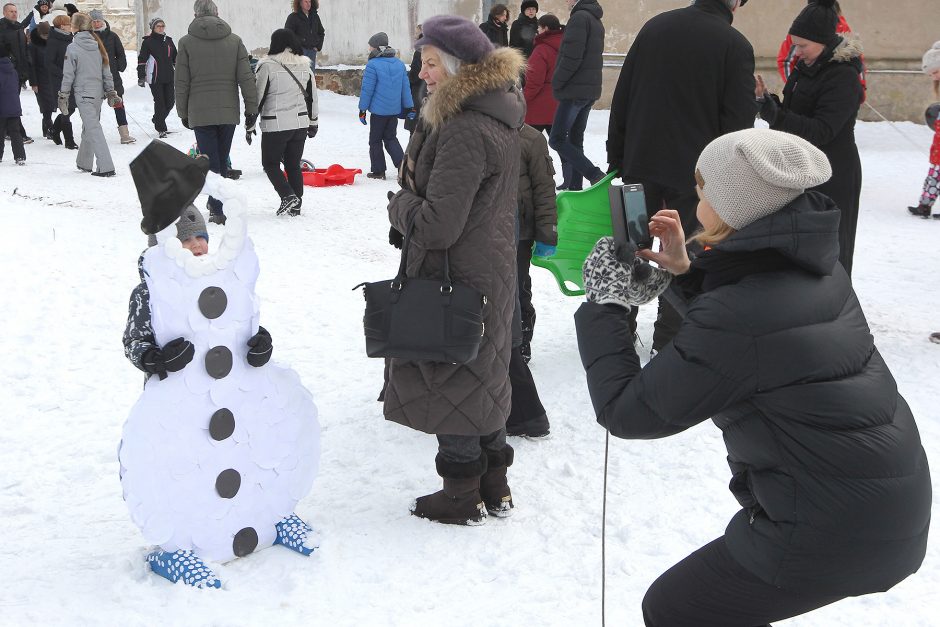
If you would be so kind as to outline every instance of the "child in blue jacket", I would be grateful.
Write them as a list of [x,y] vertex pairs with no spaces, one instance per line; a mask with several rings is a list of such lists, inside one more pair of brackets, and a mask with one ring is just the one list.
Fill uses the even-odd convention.
[[383,149],[388,152],[396,169],[400,167],[403,157],[403,150],[396,136],[398,119],[405,111],[407,119],[415,119],[416,112],[404,63],[396,57],[397,51],[390,47],[387,34],[381,31],[369,38],[370,55],[364,72],[359,106],[359,117],[362,124],[367,124],[366,111],[372,112],[369,142],[371,166],[368,178],[385,180],[386,163]]

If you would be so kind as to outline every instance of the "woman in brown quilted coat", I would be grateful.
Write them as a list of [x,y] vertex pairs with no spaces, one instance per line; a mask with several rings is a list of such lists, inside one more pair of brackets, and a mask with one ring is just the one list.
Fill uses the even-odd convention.
[[429,93],[400,171],[402,188],[391,200],[388,208],[391,225],[403,234],[414,221],[407,271],[409,277],[441,278],[445,249],[448,253],[452,279],[481,291],[488,299],[484,312],[484,334],[477,359],[462,365],[424,361],[390,360],[384,407],[385,418],[438,437],[436,468],[443,481],[443,490],[417,499],[411,513],[437,522],[468,525],[484,523],[487,513],[501,517],[511,515],[512,499],[505,472],[513,460],[513,450],[506,442],[505,426],[511,402],[509,375],[512,318],[516,296],[516,245],[514,229],[520,157],[519,136],[525,113],[524,99],[515,84],[524,62],[519,52],[510,48],[495,49],[474,23],[456,16],[436,16],[423,23],[423,35],[415,45],[422,48],[422,72]]

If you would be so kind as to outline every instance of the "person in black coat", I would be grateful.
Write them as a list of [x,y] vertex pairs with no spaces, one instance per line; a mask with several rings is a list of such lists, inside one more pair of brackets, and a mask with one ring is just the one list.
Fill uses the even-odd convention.
[[[408,76],[414,107],[416,114],[413,119],[406,118],[403,125],[409,134],[413,134],[416,128],[418,118],[423,100],[426,95],[424,82],[420,77],[422,63],[421,48],[417,47],[414,51],[413,57],[409,67]],[[416,39],[420,39],[422,32],[420,23],[417,27]]]
[[509,46],[520,50],[524,55],[527,60],[531,54],[534,46],[534,41],[535,37],[538,33],[538,20],[537,15],[539,8],[537,0],[524,0],[521,4],[521,9],[520,14],[510,27],[509,36]]
[[[833,172],[823,152],[792,134],[765,129],[749,129],[724,135],[706,146],[695,167],[699,195],[698,218],[705,229],[695,238],[709,249],[690,262],[678,212],[664,209],[652,218],[649,231],[663,242],[662,252],[640,251],[637,256],[656,262],[661,268],[626,263],[632,255],[617,254],[611,238],[602,238],[583,266],[587,298],[575,316],[581,357],[598,422],[617,438],[654,439],[677,434],[710,418],[723,433],[731,475],[730,489],[741,506],[721,536],[669,569],[652,584],[642,604],[646,626],[692,627],[763,624],[796,616],[843,598],[887,590],[919,569],[926,552],[932,497],[930,471],[914,418],[878,350],[848,275],[838,262],[837,209],[828,197],[807,189],[822,184]],[[627,321],[627,310],[656,296],[670,281],[686,312],[679,334],[642,368]]]
[[[45,66],[50,86],[55,98],[61,89],[63,80],[66,51],[72,40],[71,25],[70,18],[65,15],[57,15],[53,21],[53,26],[46,44]],[[66,149],[77,150],[78,146],[75,142],[70,117],[76,108],[74,93],[70,93],[68,105],[68,115],[58,114],[52,125],[52,139],[57,145],[62,144],[63,135]]]
[[163,139],[169,133],[165,121],[175,104],[175,91],[174,86],[177,49],[171,37],[165,34],[165,23],[159,16],[150,21],[150,34],[144,37],[138,52],[138,86],[143,87],[145,83],[150,85],[154,103],[154,114],[152,119],[155,129]]
[[[643,184],[649,216],[666,206],[678,210],[686,233],[694,232],[698,225],[695,216],[696,198],[693,166],[702,149],[715,138],[726,133],[753,127],[757,110],[752,97],[755,61],[752,47],[745,36],[731,26],[738,4],[737,0],[697,0],[690,6],[662,13],[648,21],[639,32],[625,59],[612,100],[607,143],[608,171],[618,171],[625,184]],[[661,299],[652,342],[653,350],[659,351],[676,333],[680,320],[668,303]],[[631,323],[635,328],[636,308],[631,311]]]
[[841,213],[839,229],[840,261],[851,277],[862,180],[861,162],[856,145],[854,131],[857,114],[864,97],[864,90],[858,78],[864,71],[861,59],[861,47],[855,34],[836,34],[838,15],[831,0],[825,0],[807,5],[793,23],[789,32],[796,46],[801,49],[802,57],[789,76],[783,91],[783,102],[767,91],[762,78],[758,77],[756,93],[760,107],[760,115],[774,129],[793,133],[811,142],[825,152],[833,167],[833,178],[817,190],[833,199]]
[[311,69],[315,69],[316,57],[317,53],[322,50],[325,37],[325,31],[318,13],[319,5],[318,0],[293,0],[293,11],[287,18],[284,28],[293,32],[298,38],[304,51],[304,55],[311,59]]
[[30,66],[30,82],[35,93],[39,109],[42,115],[42,126],[43,138],[52,139],[52,114],[57,108],[57,92],[52,88],[50,76],[46,67],[47,44],[51,29],[50,22],[41,22],[33,31],[29,48]]
[[508,32],[508,24],[510,16],[508,7],[504,4],[496,4],[490,9],[488,20],[480,24],[480,28],[491,42],[498,47],[506,47],[509,45]]
[[591,108],[602,92],[602,77],[605,30],[601,20],[604,11],[596,0],[566,0],[571,12],[563,35],[552,80],[553,94],[558,103],[549,138],[549,145],[560,154],[562,162],[563,182],[559,189],[581,190],[585,176],[593,185],[604,177],[604,173],[585,156],[583,150],[583,138]]
[[[126,53],[120,38],[111,30],[110,26],[104,18],[102,11],[94,8],[89,14],[93,21],[92,27],[104,46],[108,54],[110,68],[116,93],[123,98],[124,90],[121,74],[127,67]],[[134,143],[136,139],[129,135],[128,123],[124,103],[119,106],[114,107],[114,111],[122,144]]]
[[9,52],[9,57],[13,63],[19,78],[21,88],[26,85],[29,78],[29,64],[26,33],[23,26],[18,20],[18,12],[16,6],[11,3],[6,3],[3,7],[3,15],[0,19],[0,46],[5,44]]

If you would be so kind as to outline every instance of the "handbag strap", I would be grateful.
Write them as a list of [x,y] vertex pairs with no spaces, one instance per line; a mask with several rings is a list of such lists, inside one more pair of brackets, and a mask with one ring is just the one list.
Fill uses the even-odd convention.
[[291,77],[301,91],[307,109],[308,117],[312,118],[312,99],[308,95],[306,90],[292,72],[280,61],[276,61]]
[[[414,214],[410,219],[405,233],[402,248],[401,259],[398,273],[393,281],[393,287],[397,285],[399,290],[407,276],[406,271],[407,257],[413,233],[416,216]],[[442,290],[443,293],[449,293],[452,289],[452,284],[449,271],[449,260],[448,249],[444,249],[443,273]]]

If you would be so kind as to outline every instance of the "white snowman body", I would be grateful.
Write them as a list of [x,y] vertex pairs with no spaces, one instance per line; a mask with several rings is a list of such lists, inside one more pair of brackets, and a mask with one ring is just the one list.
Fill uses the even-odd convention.
[[258,260],[243,221],[225,204],[230,216],[219,249],[210,256],[195,257],[171,236],[145,252],[143,267],[149,292],[153,331],[159,347],[180,336],[194,343],[195,355],[186,367],[162,380],[152,375],[125,423],[119,456],[124,496],[132,518],[147,540],[167,551],[191,550],[202,559],[223,562],[273,544],[277,525],[311,489],[319,464],[319,427],[315,402],[294,371],[270,362],[259,368],[247,364],[248,341],[258,330],[259,308],[254,288],[259,271]]

